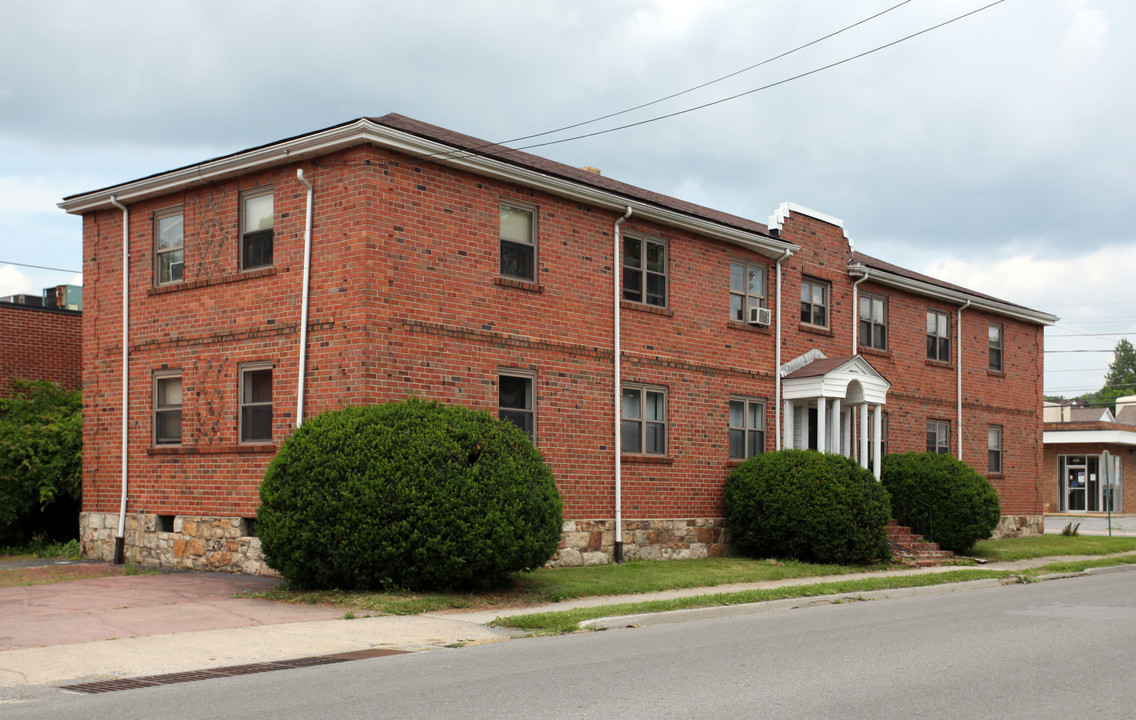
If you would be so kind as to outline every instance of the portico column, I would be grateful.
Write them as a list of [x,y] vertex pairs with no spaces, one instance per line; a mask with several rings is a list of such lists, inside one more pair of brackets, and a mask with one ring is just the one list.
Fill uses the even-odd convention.
[[868,404],[865,402],[860,405],[860,429],[859,445],[860,449],[860,464],[864,469],[868,469],[868,460],[869,456],[868,449]]
[[830,452],[837,455],[841,454],[840,439],[842,434],[841,429],[841,422],[842,416],[841,401],[838,397],[832,400],[832,414],[830,424]]
[[794,406],[791,400],[784,400],[784,412],[783,445],[785,449],[794,449]]
[[844,456],[851,458],[855,456],[852,431],[854,424],[854,414],[851,408],[846,408],[843,412],[842,420],[843,432],[842,446],[844,450]]
[[880,404],[873,406],[873,426],[874,430],[873,439],[873,474],[878,481],[881,476],[881,447],[882,425],[882,414]]
[[828,432],[828,425],[826,421],[827,400],[822,397],[817,399],[817,450],[822,453],[826,452],[826,444]]

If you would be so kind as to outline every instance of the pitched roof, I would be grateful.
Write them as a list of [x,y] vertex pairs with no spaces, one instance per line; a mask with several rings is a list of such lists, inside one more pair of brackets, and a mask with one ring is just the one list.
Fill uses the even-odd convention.
[[859,264],[869,268],[889,273],[945,289],[987,300],[1024,309],[1029,309],[1024,306],[981,293],[883,261],[860,252],[853,252],[851,264]]
[[784,379],[792,379],[821,376],[825,375],[857,357],[858,356],[841,356],[830,358],[819,358],[784,376]]

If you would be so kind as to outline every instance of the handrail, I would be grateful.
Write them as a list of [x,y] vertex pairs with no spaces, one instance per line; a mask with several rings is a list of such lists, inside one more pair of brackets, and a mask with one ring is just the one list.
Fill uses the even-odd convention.
[[912,533],[922,536],[925,541],[934,542],[933,517],[933,508],[931,504],[917,497],[902,492],[893,488],[889,488],[893,515],[899,525],[911,528]]

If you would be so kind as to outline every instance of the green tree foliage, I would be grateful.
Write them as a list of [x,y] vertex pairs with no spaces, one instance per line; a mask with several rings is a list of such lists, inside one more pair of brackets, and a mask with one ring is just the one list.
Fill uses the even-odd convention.
[[260,489],[257,530],[267,561],[294,587],[357,589],[395,588],[444,590],[488,587],[505,581],[511,573],[541,566],[557,551],[562,526],[561,501],[551,472],[527,436],[514,425],[479,411],[410,399],[403,402],[351,408],[325,413],[308,420],[286,441],[270,465]]
[[889,555],[885,532],[890,515],[888,495],[872,474],[849,458],[807,450],[783,450],[757,456],[736,467],[727,478],[725,497],[727,520],[731,536],[743,554],[758,558],[774,557],[821,563],[860,564],[887,559]]
[[1093,398],[1093,404],[1104,406],[1114,410],[1116,398],[1136,394],[1136,348],[1126,339],[1120,339],[1114,350],[1114,360],[1110,365],[1105,377],[1105,385]]
[[893,505],[893,515],[901,526],[927,527],[928,510],[920,503],[904,502],[905,498],[915,498],[930,506],[933,519],[933,539],[944,549],[959,553],[968,552],[976,542],[990,537],[1001,518],[1000,503],[995,489],[986,479],[968,465],[948,455],[912,451],[913,453],[884,455],[881,468],[881,481],[891,494]]
[[44,534],[59,539],[76,538],[78,513],[81,498],[82,436],[81,395],[79,391],[67,391],[52,382],[14,380],[14,396],[0,399],[0,542],[25,542],[34,534]]

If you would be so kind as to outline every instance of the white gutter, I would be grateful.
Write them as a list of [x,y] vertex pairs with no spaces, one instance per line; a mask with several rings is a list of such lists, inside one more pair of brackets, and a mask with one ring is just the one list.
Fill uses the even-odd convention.
[[962,314],[972,303],[968,299],[957,311],[957,346],[956,350],[957,366],[957,459],[963,461],[963,407],[962,384],[962,366],[963,362],[962,343]]
[[121,491],[120,510],[114,549],[114,564],[124,564],[124,532],[128,487],[128,413],[129,365],[129,209],[119,202],[115,196],[111,195],[108,201],[123,212],[123,233],[122,268],[123,284],[122,309],[122,390],[121,403],[122,411],[121,434]]
[[781,450],[783,445],[782,428],[782,375],[781,371],[782,335],[782,262],[792,254],[792,248],[785,250],[782,256],[775,261],[776,273],[776,328],[775,351],[775,367],[776,371],[775,386],[776,450]]
[[622,533],[622,485],[621,460],[622,450],[621,427],[622,420],[621,409],[621,251],[621,237],[620,226],[632,215],[633,209],[627,205],[625,214],[615,221],[613,233],[613,305],[614,327],[614,414],[615,442],[614,457],[615,479],[615,536],[613,552],[613,562],[622,563],[623,538]]
[[466,170],[484,176],[507,180],[601,208],[623,212],[630,204],[642,218],[750,249],[772,259],[785,250],[785,243],[764,235],[655,205],[648,200],[634,199],[622,194],[462,150],[364,119],[354,122],[154,176],[67,198],[57,205],[69,213],[78,214],[106,206],[112,189],[118,197],[134,201],[241,174],[257,168],[274,166],[361,143],[370,143],[412,155],[426,156],[430,161]]
[[305,388],[307,336],[308,330],[309,295],[311,268],[311,256],[314,188],[305,177],[302,169],[296,169],[297,178],[307,189],[306,222],[304,240],[304,259],[300,340],[298,371],[298,390],[295,428],[300,428],[303,419]]

